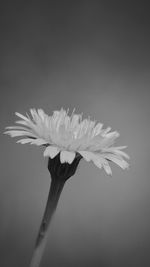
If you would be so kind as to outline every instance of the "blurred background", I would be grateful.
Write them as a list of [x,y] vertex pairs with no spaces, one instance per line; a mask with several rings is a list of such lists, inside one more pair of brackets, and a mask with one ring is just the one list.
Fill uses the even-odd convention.
[[1,133],[0,144],[1,157],[0,166],[1,170],[0,183],[0,267],[18,266],[27,267],[29,262],[47,199],[50,183],[50,179],[47,167],[47,160],[43,158],[43,149],[35,146],[15,144],[15,140],[3,134],[5,126],[14,125],[15,118],[15,111],[25,114],[31,108],[42,108],[49,114],[62,107],[72,110],[75,106],[77,114],[83,112],[83,118],[90,117],[104,123],[104,127],[111,126],[113,130],[119,131],[120,135],[116,145],[128,145],[126,152],[131,156],[130,169],[124,171],[112,163],[113,177],[108,176],[104,171],[97,168],[92,164],[81,160],[80,164],[75,176],[68,181],[63,191],[49,234],[48,242],[41,266],[66,267],[80,266],[85,267],[146,267],[150,266],[150,193],[149,160],[150,154],[149,129],[150,107],[149,103],[150,97],[150,25],[149,8],[145,1],[90,1],[86,0],[76,1],[7,1],[1,2],[0,15],[0,30],[1,34],[0,51],[0,129]]

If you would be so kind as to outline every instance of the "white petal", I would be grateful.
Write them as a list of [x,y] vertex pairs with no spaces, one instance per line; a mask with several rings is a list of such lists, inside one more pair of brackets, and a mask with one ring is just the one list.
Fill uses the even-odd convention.
[[46,144],[47,144],[49,143],[45,140],[41,138],[39,138],[35,139],[33,141],[33,138],[31,144],[36,144],[34,145],[40,146]]
[[58,147],[53,146],[49,146],[45,149],[44,153],[44,157],[49,157],[53,159],[60,151],[58,148]]
[[119,133],[117,132],[112,132],[107,134],[106,134],[100,142],[99,145],[97,142],[97,144],[94,148],[94,150],[96,150],[110,147],[114,142],[115,140],[119,135]]
[[39,146],[46,144],[48,143],[44,140],[40,138],[35,139],[29,138],[23,138],[25,139],[21,139],[16,142],[19,143],[24,144],[29,143]]
[[29,138],[23,138],[25,139],[21,139],[16,142],[17,143],[25,144],[30,143],[34,140]]
[[102,123],[98,123],[95,127],[93,131],[93,135],[95,135],[95,136],[99,134],[100,133],[103,126],[103,124]]
[[100,158],[98,159],[93,160],[93,162],[98,168],[102,168],[102,162]]
[[120,136],[120,134],[116,131],[108,133],[107,133],[105,137],[110,138],[116,137],[114,138],[116,138]]
[[95,154],[89,151],[78,151],[78,152],[85,160],[89,162],[90,161],[93,159],[94,155]]
[[29,129],[25,127],[16,125],[17,126],[10,126],[6,127],[6,129],[11,130],[24,130],[28,131]]
[[75,114],[72,116],[71,125],[70,124],[71,128],[73,128],[77,126],[79,122],[79,118],[80,116],[76,114]]
[[41,109],[38,109],[38,114],[42,120],[43,122],[46,116],[45,112]]
[[20,120],[18,121],[14,121],[18,124],[25,125],[25,126],[30,127],[30,123],[32,122],[28,121]]
[[111,129],[111,127],[108,127],[102,131],[102,135],[106,135]]
[[21,114],[17,112],[15,112],[16,115],[26,121],[29,121],[29,119]]
[[103,166],[105,170],[108,175],[112,175],[112,173],[111,169],[107,160],[106,160],[104,161],[103,162]]
[[30,111],[34,122],[38,127],[40,131],[42,127],[42,119],[41,118],[35,109],[30,109]]
[[125,153],[125,152],[120,150],[116,147],[117,148],[113,147],[114,148],[109,147],[111,148],[106,148],[102,149],[102,152],[114,153],[114,154],[122,156],[128,159],[130,159],[129,155]]
[[98,167],[101,168],[102,166],[105,170],[107,174],[112,175],[112,172],[107,160],[100,156],[95,156],[95,158],[93,160],[94,164]]
[[130,156],[126,153],[122,151],[118,150],[117,150],[113,152],[117,154],[118,154],[125,157],[125,158],[130,159]]
[[115,149],[119,150],[127,148],[127,146],[119,146],[117,147],[110,147],[111,149]]
[[5,132],[5,134],[9,134],[11,137],[24,136],[28,136],[35,137],[37,136],[32,133],[32,132],[21,130],[9,130]]
[[61,151],[60,155],[60,159],[61,163],[69,162],[67,163],[71,164],[72,163],[75,157],[75,152],[65,151]]
[[88,161],[92,160],[95,165],[99,168],[105,167],[104,168],[107,174],[112,174],[111,168],[110,167],[106,159],[105,159],[98,154],[86,151],[78,151],[78,153],[80,153],[86,161]]
[[122,158],[120,157],[122,156],[117,155],[119,156],[115,155],[107,154],[105,155],[104,156],[104,157],[112,161],[122,168],[123,169],[125,169],[129,167],[129,164]]

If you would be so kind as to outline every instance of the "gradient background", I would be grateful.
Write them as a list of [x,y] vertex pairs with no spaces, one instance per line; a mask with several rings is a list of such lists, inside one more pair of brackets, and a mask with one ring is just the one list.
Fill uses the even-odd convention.
[[27,267],[30,259],[47,198],[50,182],[49,174],[46,167],[47,163],[42,154],[43,150],[35,146],[15,144],[15,140],[2,134],[5,126],[12,125],[16,119],[14,112],[26,113],[32,107],[44,109],[47,113],[51,114],[53,110],[69,107],[71,111],[75,106],[77,114],[83,112],[85,118],[89,115],[99,121],[103,122],[105,127],[110,126],[121,133],[117,145],[129,145],[126,151],[130,156],[130,170],[124,171],[112,163],[113,177],[108,176],[105,172],[82,160],[75,176],[67,182],[62,194],[49,234],[49,239],[41,267],[72,267],[76,266],[87,267],[150,267],[150,185],[149,172],[150,156],[149,127],[150,109],[149,105],[150,93],[150,26],[149,7],[142,1],[77,1],[39,1],[2,1],[0,11],[0,27],[1,31],[0,54],[0,85],[1,95],[0,99],[1,157],[0,166],[1,170],[0,185],[0,267]]

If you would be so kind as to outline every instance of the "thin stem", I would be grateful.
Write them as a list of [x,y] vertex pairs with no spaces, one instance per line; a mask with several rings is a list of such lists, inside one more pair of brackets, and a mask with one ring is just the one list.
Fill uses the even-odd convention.
[[52,179],[51,183],[50,190],[46,206],[42,221],[40,227],[39,232],[37,237],[33,254],[30,265],[30,267],[39,267],[44,251],[48,235],[48,231],[52,218],[57,206],[58,202],[60,196],[65,183],[65,182],[62,181],[58,179]]

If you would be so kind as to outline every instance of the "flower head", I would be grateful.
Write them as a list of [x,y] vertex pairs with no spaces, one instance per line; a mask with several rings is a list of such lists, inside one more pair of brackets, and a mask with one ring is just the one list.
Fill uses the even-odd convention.
[[109,127],[103,130],[103,124],[90,120],[90,118],[86,119],[82,119],[82,115],[78,114],[74,114],[74,110],[70,117],[67,112],[63,108],[59,111],[54,111],[52,116],[48,116],[42,109],[34,110],[36,109],[30,109],[30,117],[27,113],[26,117],[19,113],[15,113],[21,120],[16,121],[17,125],[15,126],[6,127],[7,131],[5,133],[10,135],[12,137],[24,137],[17,141],[17,143],[25,144],[27,143],[34,144],[38,146],[45,146],[44,157],[48,157],[52,159],[56,157],[60,152],[60,163],[67,163],[71,164],[74,160],[76,156],[80,154],[86,161],[92,161],[96,166],[100,168],[104,168],[107,174],[112,174],[111,169],[108,162],[111,161],[117,164],[123,169],[128,168],[129,164],[125,160],[124,158],[130,159],[126,153],[121,150],[127,147],[125,146],[121,146],[117,147],[113,146],[115,140],[120,134],[116,131],[110,132],[111,128]]

